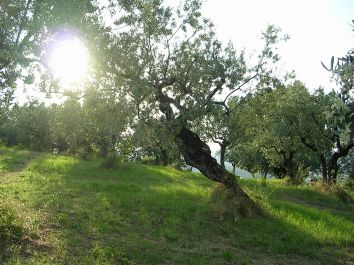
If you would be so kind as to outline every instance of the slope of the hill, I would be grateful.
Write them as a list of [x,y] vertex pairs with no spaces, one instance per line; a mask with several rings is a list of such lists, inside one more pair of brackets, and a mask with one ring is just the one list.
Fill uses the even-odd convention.
[[267,214],[264,218],[236,220],[220,202],[211,200],[210,195],[216,185],[199,174],[179,171],[169,168],[132,164],[125,164],[114,170],[102,169],[100,160],[84,161],[71,157],[32,152],[0,147],[0,264],[274,264],[345,264],[354,261],[354,205],[342,203],[339,199],[304,186],[297,187],[284,185],[278,181],[271,181],[265,186],[254,180],[243,180],[243,186],[256,197],[260,197]]

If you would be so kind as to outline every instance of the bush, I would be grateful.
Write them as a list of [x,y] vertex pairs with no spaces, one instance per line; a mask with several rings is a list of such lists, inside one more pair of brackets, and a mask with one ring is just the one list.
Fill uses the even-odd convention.
[[125,170],[129,169],[129,163],[127,162],[123,162],[120,156],[118,156],[115,152],[107,155],[103,160],[100,166],[105,169],[120,169]]
[[90,152],[90,150],[88,148],[84,147],[79,147],[76,152],[76,156],[84,160],[88,160]]
[[283,177],[283,181],[285,185],[300,185],[304,183],[304,179],[300,177],[295,178],[291,178],[287,176],[284,179]]
[[345,189],[352,191],[354,191],[354,179],[348,178],[347,178],[344,183],[343,186]]
[[113,169],[118,168],[119,164],[120,163],[118,158],[117,155],[113,154],[109,154],[108,156],[104,158],[101,164],[101,167],[107,169]]
[[213,189],[210,196],[210,199],[213,205],[213,208],[215,216],[221,221],[228,217],[234,218],[235,222],[238,218],[238,214],[235,210],[235,205],[234,205],[230,195],[230,192],[224,184],[218,183]]
[[326,193],[328,193],[340,199],[342,202],[347,203],[351,203],[354,201],[353,199],[347,191],[346,192],[345,186],[340,186],[339,184],[329,183],[322,181],[316,181],[312,183],[312,186],[317,190]]

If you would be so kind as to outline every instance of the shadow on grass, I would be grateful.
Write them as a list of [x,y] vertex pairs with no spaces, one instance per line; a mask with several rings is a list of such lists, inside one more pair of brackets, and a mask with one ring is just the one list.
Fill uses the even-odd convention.
[[23,150],[17,150],[9,148],[0,147],[0,175],[3,175],[7,173],[16,171],[20,171],[25,168],[31,160],[36,159],[34,158],[40,155],[38,154],[40,153]]
[[253,190],[263,193],[267,193],[270,199],[280,199],[292,201],[296,203],[309,204],[307,205],[319,208],[323,206],[327,209],[341,210],[348,211],[354,210],[354,204],[346,203],[336,196],[335,195],[320,191],[306,185],[301,186],[289,185],[284,185],[279,183],[279,181],[267,181],[265,187],[260,181],[254,180],[242,180],[243,185],[247,186]]
[[[244,264],[248,262],[263,264],[265,259],[272,264],[279,264],[286,261],[289,256],[295,257],[293,264],[337,264],[340,259],[348,258],[346,253],[337,250],[346,245],[353,248],[353,240],[348,240],[344,234],[332,239],[331,235],[320,237],[311,232],[311,228],[330,230],[338,223],[304,206],[298,208],[295,204],[285,204],[270,202],[271,206],[270,214],[267,218],[249,219],[236,222],[230,217],[221,222],[215,215],[208,196],[211,183],[199,175],[157,167],[138,165],[131,165],[122,169],[110,170],[100,169],[98,161],[81,161],[71,158],[49,156],[38,160],[30,166],[30,171],[37,176],[29,182],[33,190],[31,207],[48,213],[47,228],[52,231],[52,236],[58,238],[51,252],[45,255],[56,263],[63,264],[145,264]],[[315,226],[320,219],[321,226]],[[302,226],[300,220],[306,220]],[[350,228],[350,223],[344,230]],[[286,216],[293,215],[292,219]]]

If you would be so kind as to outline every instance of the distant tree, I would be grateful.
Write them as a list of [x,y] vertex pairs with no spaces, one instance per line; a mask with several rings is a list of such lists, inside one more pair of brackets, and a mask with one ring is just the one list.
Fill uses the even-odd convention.
[[251,173],[253,176],[257,173],[264,172],[265,176],[267,174],[269,162],[265,159],[260,149],[256,145],[252,138],[254,135],[249,133],[250,129],[254,126],[252,123],[252,116],[253,112],[251,110],[252,107],[251,102],[252,96],[241,99],[235,96],[229,101],[229,106],[232,110],[231,115],[229,115],[229,121],[227,125],[228,127],[230,145],[226,153],[226,158],[233,166],[233,171],[237,167],[244,169]]
[[353,119],[354,115],[353,90],[354,64],[354,52],[350,51],[347,55],[342,58],[338,58],[336,64],[334,64],[334,57],[332,57],[330,67],[326,68],[333,73],[333,77],[339,87],[339,90],[326,94],[322,90],[318,90],[314,96],[312,101],[314,104],[307,111],[307,116],[311,123],[307,128],[300,132],[302,142],[317,155],[320,161],[322,170],[323,180],[332,183],[336,182],[338,172],[340,169],[340,159],[345,159],[350,153],[354,146],[354,124]]
[[337,63],[334,67],[332,62],[331,65],[331,71],[335,80],[340,88],[335,94],[336,96],[333,100],[329,110],[328,108],[326,114],[327,124],[327,131],[334,141],[335,147],[328,162],[328,178],[335,183],[338,171],[338,160],[343,157],[347,156],[354,146],[354,83],[354,50],[351,50],[347,55],[341,58],[338,58]]
[[73,93],[68,96],[66,101],[62,104],[57,106],[53,106],[53,117],[51,123],[51,137],[53,142],[53,146],[60,149],[58,151],[67,151],[74,154],[77,154],[84,158],[87,158],[87,155],[91,152],[90,145],[88,140],[88,136],[85,132],[84,119],[82,108],[77,94]]
[[15,105],[11,110],[10,117],[6,123],[5,123],[0,131],[1,137],[8,145],[15,145],[20,144],[36,150],[47,150],[50,146],[50,125],[51,113],[44,104],[35,100],[28,102],[22,106]]
[[340,170],[339,172],[344,175],[347,175],[350,179],[354,180],[354,151],[352,148],[350,152],[347,156],[341,158],[340,163],[339,161],[340,166]]
[[[253,173],[257,172],[265,174],[271,173],[281,178],[287,176],[294,182],[299,182],[306,173],[305,169],[309,169],[309,152],[303,148],[298,132],[300,127],[304,123],[307,118],[301,115],[303,105],[303,101],[306,97],[310,100],[310,96],[306,88],[300,82],[296,81],[286,86],[277,83],[274,89],[264,89],[249,97],[244,99],[239,103],[240,107],[232,116],[229,130],[231,133],[232,152],[228,155],[239,166],[248,170]],[[231,103],[237,106],[237,100],[236,103]]]
[[131,118],[131,110],[128,104],[127,104],[121,99],[117,98],[109,93],[106,95],[102,89],[100,90],[93,87],[88,87],[85,92],[82,98],[83,103],[82,106],[82,113],[84,132],[87,136],[87,140],[92,150],[104,157],[118,151],[118,143],[123,140],[122,134],[127,130],[128,123]]
[[174,141],[174,137],[169,130],[168,127],[158,120],[152,118],[148,120],[147,119],[139,120],[137,124],[133,125],[134,133],[132,137],[132,141],[134,142],[135,149],[141,149],[141,155],[154,156],[156,164],[161,164],[165,166],[175,163],[179,163],[180,154]]

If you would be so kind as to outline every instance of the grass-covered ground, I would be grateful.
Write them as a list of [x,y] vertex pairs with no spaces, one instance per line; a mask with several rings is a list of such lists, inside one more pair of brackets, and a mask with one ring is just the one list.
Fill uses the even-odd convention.
[[10,149],[1,147],[0,152],[0,264],[213,264],[345,264],[354,261],[354,205],[345,204],[335,197],[305,186],[287,186],[278,181],[269,181],[265,186],[254,180],[242,181],[243,186],[261,200],[267,216],[261,218],[236,220],[220,202],[213,201],[210,196],[215,185],[199,174],[178,171],[174,169],[144,165],[126,164],[117,169],[101,169],[99,160],[83,161],[70,157]]

